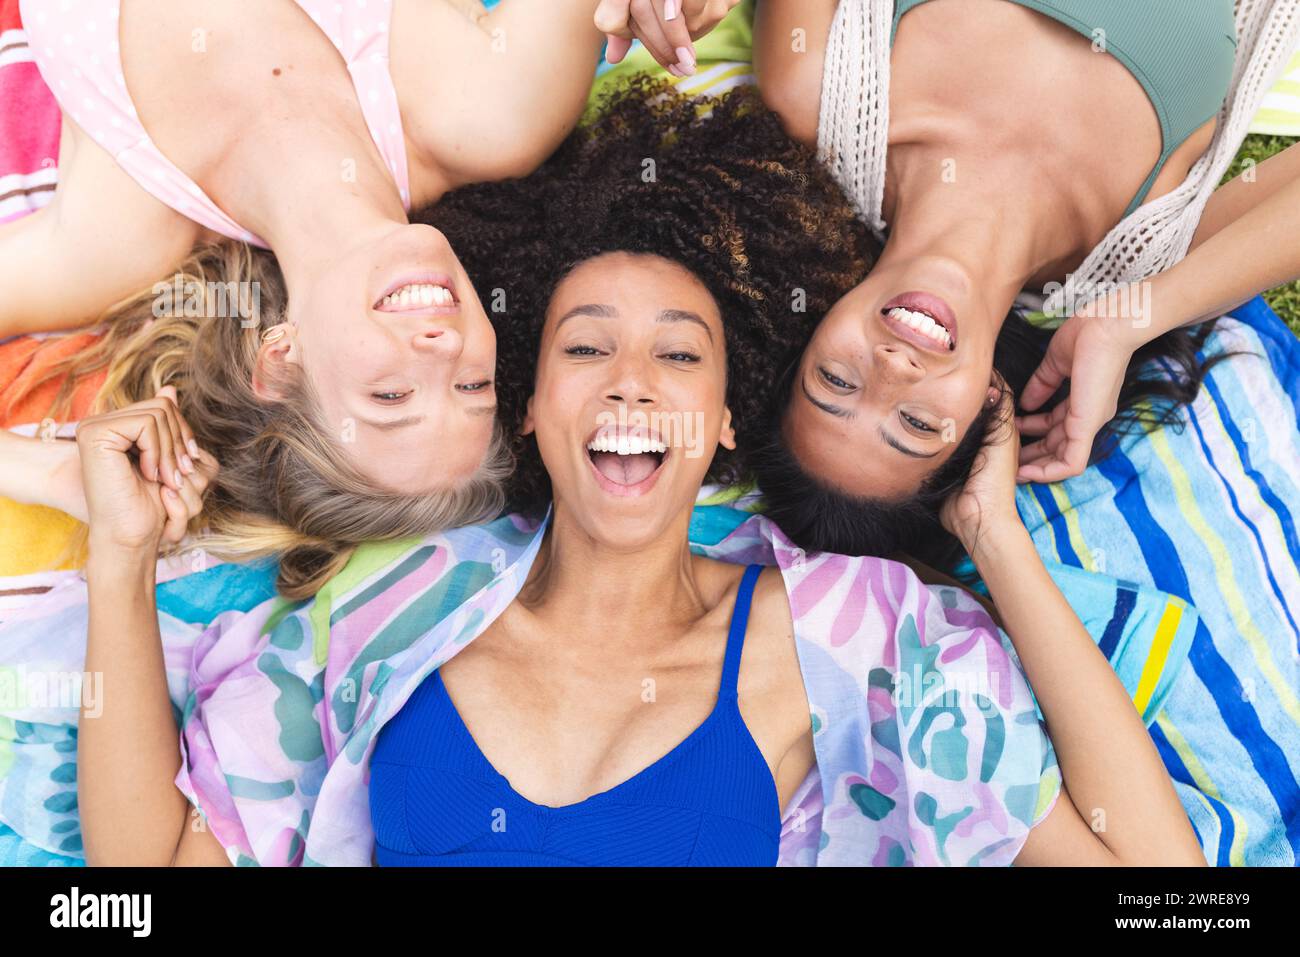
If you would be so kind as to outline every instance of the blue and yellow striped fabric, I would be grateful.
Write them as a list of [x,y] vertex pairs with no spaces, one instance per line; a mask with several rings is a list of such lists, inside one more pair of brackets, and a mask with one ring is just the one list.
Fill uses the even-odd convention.
[[[1023,486],[1017,502],[1043,558],[1164,591],[1195,608],[1199,617],[1186,662],[1150,730],[1211,862],[1222,865],[1296,865],[1300,838],[1300,536],[1300,343],[1259,298],[1221,322],[1205,351],[1244,351],[1212,370],[1182,429],[1166,428],[1147,436],[1126,438],[1117,450],[1083,474],[1060,484]],[[1136,687],[1143,695],[1151,682],[1143,678]]]

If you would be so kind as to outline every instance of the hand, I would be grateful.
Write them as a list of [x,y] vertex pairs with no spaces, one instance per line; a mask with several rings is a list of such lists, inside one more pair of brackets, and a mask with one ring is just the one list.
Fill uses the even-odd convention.
[[1017,481],[1056,482],[1081,473],[1087,466],[1095,437],[1116,414],[1119,396],[1132,355],[1143,342],[1131,320],[1124,318],[1120,303],[1131,300],[1129,288],[1092,301],[1065,321],[1052,336],[1046,355],[1021,394],[1020,406],[1031,413],[1052,396],[1066,379],[1070,380],[1069,394],[1050,412],[1025,415],[1017,420],[1024,435],[1041,437],[1021,449]]
[[940,512],[940,519],[945,528],[958,539],[969,553],[974,555],[981,539],[992,531],[1010,528],[1024,530],[1015,506],[1016,473],[1018,436],[1014,421],[1012,396],[1008,388],[997,389],[990,386],[988,395],[991,402],[998,402],[998,408],[988,436],[975,458],[971,472],[963,487],[945,502]]
[[177,544],[183,539],[191,519],[201,514],[203,494],[218,468],[214,458],[197,447],[192,432],[179,413],[175,389],[169,386],[161,389],[155,398],[85,420],[78,426],[77,437],[93,549],[98,543],[130,551],[156,552],[161,543]]
[[630,49],[632,38],[639,39],[657,62],[675,76],[694,75],[696,66],[693,40],[708,34],[741,0],[601,0],[595,14],[595,26],[607,36],[606,60],[611,64],[620,63]]

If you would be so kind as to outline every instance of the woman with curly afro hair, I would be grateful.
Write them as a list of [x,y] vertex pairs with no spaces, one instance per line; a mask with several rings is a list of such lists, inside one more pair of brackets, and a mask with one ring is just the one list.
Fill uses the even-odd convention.
[[708,478],[725,483],[748,476],[744,455],[763,432],[775,383],[801,352],[820,316],[870,270],[876,247],[842,193],[811,150],[792,141],[752,88],[740,88],[718,98],[690,98],[645,75],[611,92],[587,125],[574,134],[538,171],[525,179],[463,187],[417,217],[438,227],[455,246],[498,331],[498,415],[514,440],[517,465],[508,495],[512,508],[534,511],[550,502],[550,487],[532,438],[520,434],[533,388],[541,330],[554,289],[576,265],[601,254],[619,252],[657,256],[683,266],[703,283],[719,306],[725,332],[728,377],[727,402],[734,418],[739,453],[721,450]]

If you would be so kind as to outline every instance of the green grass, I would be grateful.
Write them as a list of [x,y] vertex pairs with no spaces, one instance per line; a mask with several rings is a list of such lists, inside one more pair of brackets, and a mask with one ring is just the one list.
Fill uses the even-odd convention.
[[[1251,135],[1246,138],[1240,151],[1224,177],[1224,182],[1236,177],[1250,160],[1258,163],[1296,143],[1297,138],[1265,135]],[[1300,279],[1264,293],[1264,297],[1272,309],[1283,319],[1293,332],[1300,336]]]

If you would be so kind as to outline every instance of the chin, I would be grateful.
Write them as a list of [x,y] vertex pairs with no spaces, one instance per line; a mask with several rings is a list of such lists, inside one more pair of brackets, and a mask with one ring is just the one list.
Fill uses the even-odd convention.
[[576,505],[567,510],[573,521],[592,542],[611,552],[634,552],[643,550],[663,541],[665,537],[674,533],[675,516],[666,515],[656,510],[638,509],[641,514],[628,514],[628,510],[617,508],[594,508]]

